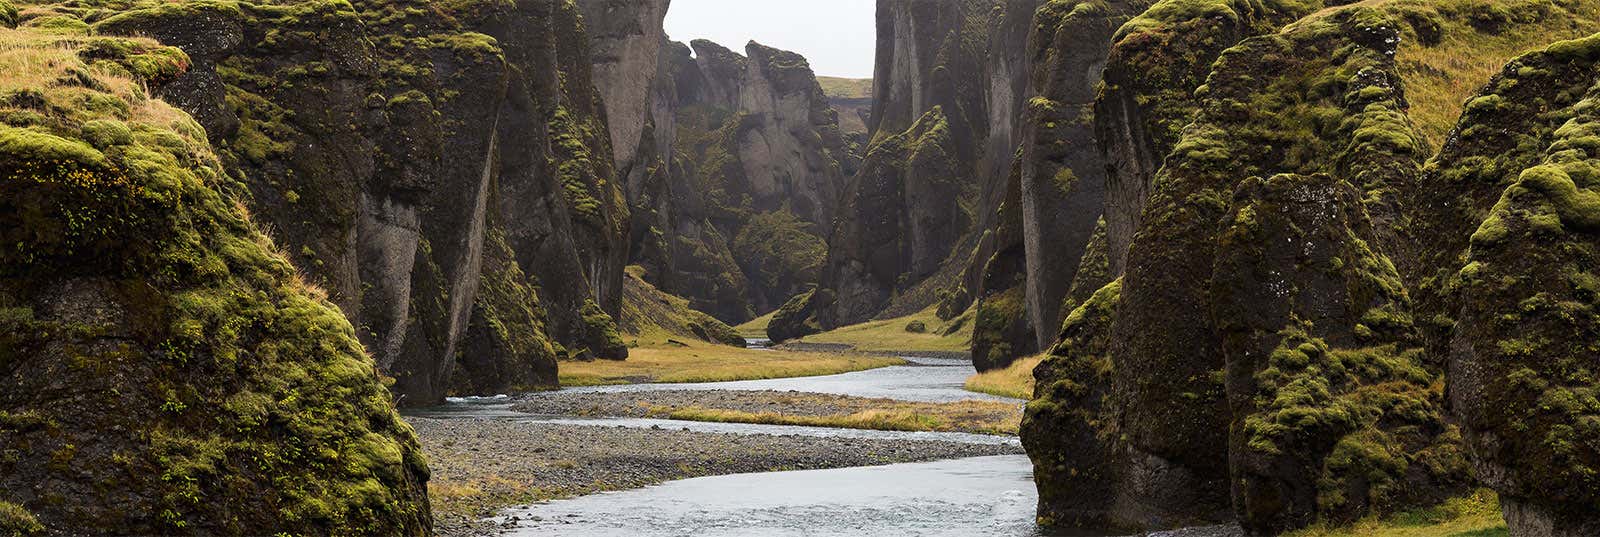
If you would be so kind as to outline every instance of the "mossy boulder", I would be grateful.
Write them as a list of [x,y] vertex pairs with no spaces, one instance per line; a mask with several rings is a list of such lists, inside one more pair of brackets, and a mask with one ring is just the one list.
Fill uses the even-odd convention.
[[1600,530],[1600,417],[1597,339],[1600,328],[1600,287],[1593,272],[1600,255],[1600,97],[1595,67],[1600,64],[1600,36],[1556,44],[1515,60],[1474,100],[1434,166],[1435,179],[1471,186],[1466,194],[1503,186],[1497,201],[1471,235],[1465,262],[1451,278],[1452,302],[1460,305],[1449,344],[1449,396],[1470,446],[1478,477],[1498,491],[1512,535],[1590,536]]
[[1040,493],[1037,517],[1039,525],[1052,528],[1112,528],[1120,525],[1112,515],[1122,472],[1128,465],[1121,457],[1125,451],[1116,441],[1116,419],[1108,397],[1112,385],[1110,372],[1116,367],[1109,349],[1112,322],[1121,300],[1121,280],[1106,285],[1067,315],[1056,344],[1034,372],[1036,386],[1033,400],[1027,405],[1019,433],[1034,467],[1034,478]]
[[826,301],[828,291],[813,288],[792,298],[776,311],[767,329],[767,335],[773,342],[778,343],[819,333],[823,330],[816,318],[816,309]]
[[[26,125],[0,124],[0,233],[8,247],[0,251],[0,440],[0,526],[14,532],[173,534],[277,534],[424,535],[431,533],[426,461],[411,429],[402,420],[351,325],[322,292],[308,284],[226,191],[232,187],[203,132],[189,116],[147,96],[139,81],[88,67],[89,62],[123,62],[90,40],[43,35],[30,30],[5,35],[6,45],[50,58],[21,67],[32,80],[49,81],[84,72],[83,84],[51,88],[41,96],[52,105]],[[115,48],[147,51],[156,45],[146,40],[126,40]],[[80,127],[95,122],[96,127],[91,145]]]
[[[1227,369],[1227,388],[1231,417],[1229,447],[1234,507],[1245,527],[1256,534],[1272,534],[1317,522],[1343,524],[1412,507],[1430,506],[1467,491],[1467,470],[1459,431],[1446,420],[1442,376],[1426,367],[1408,296],[1362,200],[1362,192],[1347,181],[1331,175],[1284,175],[1244,181],[1235,189],[1226,231],[1222,232],[1212,289]],[[1355,175],[1378,173],[1364,157],[1351,163]]]

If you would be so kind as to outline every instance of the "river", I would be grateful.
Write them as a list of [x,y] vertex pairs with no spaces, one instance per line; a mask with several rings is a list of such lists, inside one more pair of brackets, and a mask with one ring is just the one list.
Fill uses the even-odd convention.
[[[641,537],[792,536],[821,537],[845,536],[1030,537],[1041,535],[1034,522],[1035,494],[1030,460],[1021,454],[868,467],[726,475],[674,481],[645,488],[597,494],[510,509],[495,520],[516,520],[513,536],[637,536]],[[1024,401],[968,392],[961,387],[972,368],[969,361],[931,358],[908,358],[906,365],[828,376],[712,383],[654,384],[567,388],[562,391],[623,392],[659,390],[762,390],[797,391],[927,402],[948,402],[970,399]],[[628,418],[616,419],[529,415],[510,410],[511,399],[503,397],[452,399],[448,405],[415,413],[420,416],[443,418],[486,418],[537,421],[574,425],[672,429],[722,433],[817,436],[902,440],[911,442],[935,440],[991,444],[1017,444],[1017,438],[959,433],[905,432]],[[1234,531],[1213,528],[1158,534],[1176,537],[1230,535]]]

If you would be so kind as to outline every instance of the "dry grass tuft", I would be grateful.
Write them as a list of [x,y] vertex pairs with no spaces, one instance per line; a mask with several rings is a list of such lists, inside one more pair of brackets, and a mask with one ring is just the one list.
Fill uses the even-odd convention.
[[1034,370],[1046,357],[1042,354],[1017,360],[1007,368],[974,374],[965,381],[965,389],[970,391],[1027,400],[1032,399],[1035,386]]
[[[810,343],[847,344],[860,351],[873,352],[969,352],[972,332],[972,323],[968,314],[949,321],[940,320],[932,307],[912,315],[892,319],[871,321],[801,338],[799,342]],[[913,322],[922,322],[926,330],[922,333],[909,332],[906,328]]]
[[770,351],[745,349],[696,341],[684,341],[685,346],[663,345],[631,349],[627,361],[565,362],[560,365],[560,383],[565,386],[583,386],[654,382],[714,382],[828,375],[905,364],[904,359],[843,353]]
[[1017,435],[1022,411],[1019,405],[999,402],[970,400],[952,403],[930,403],[895,401],[880,399],[865,399],[859,401],[873,408],[849,408],[835,414],[823,415],[792,414],[772,411],[755,412],[694,406],[688,407],[650,406],[651,415],[677,420],[806,426],[899,431],[963,432],[984,434]]

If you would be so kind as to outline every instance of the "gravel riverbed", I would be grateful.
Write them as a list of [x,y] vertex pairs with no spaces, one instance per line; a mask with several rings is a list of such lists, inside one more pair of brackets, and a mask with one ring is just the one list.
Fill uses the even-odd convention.
[[[710,390],[663,390],[608,393],[545,393],[520,400],[511,407],[515,411],[533,414],[593,417],[651,417],[651,407],[680,408],[698,407],[754,413],[775,412],[800,416],[828,416],[874,409],[893,408],[899,406],[936,408],[947,407],[951,404],[906,402],[896,400],[801,392]],[[979,402],[979,406],[994,411],[997,419],[1013,413],[1020,419],[1021,404]]]
[[480,520],[500,509],[541,500],[640,487],[671,480],[712,475],[802,469],[838,468],[1022,453],[1021,448],[1013,445],[988,445],[935,441],[879,440],[804,436],[701,433],[679,430],[581,426],[492,419],[434,419],[415,417],[408,420],[418,433],[432,468],[431,490],[438,534],[445,537],[495,534],[504,529]]

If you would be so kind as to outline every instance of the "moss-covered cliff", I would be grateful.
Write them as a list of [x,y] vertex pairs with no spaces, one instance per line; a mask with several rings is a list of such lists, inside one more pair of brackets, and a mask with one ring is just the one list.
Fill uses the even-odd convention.
[[[552,356],[625,358],[610,316],[619,313],[627,216],[598,93],[590,81],[589,45],[576,7],[571,1],[434,3],[376,0],[361,2],[118,2],[39,4],[26,13],[41,20],[52,13],[84,20],[96,34],[148,35],[186,50],[194,64],[189,74],[156,83],[156,92],[193,114],[203,126],[252,211],[280,234],[295,263],[345,311],[406,404],[430,404],[454,389],[494,391],[554,384]],[[459,379],[458,357],[467,349],[525,349],[472,360],[506,360],[500,365],[477,363],[474,370],[515,369],[526,374]]]
[[[994,233],[995,245],[978,292],[979,319],[991,318],[991,326],[977,325],[973,345],[974,359],[982,358],[978,368],[1001,367],[1050,344],[1065,312],[1061,307],[1099,222],[1105,197],[1106,167],[1096,139],[1094,105],[1114,31],[1151,2],[1093,2],[1059,0],[1046,3],[1035,12],[1027,47],[1029,72],[1026,89],[1029,98],[1019,112],[1018,143],[1012,188],[1017,190],[1015,201],[1005,200]],[[1007,292],[1018,287],[1021,300],[1015,305],[1008,303]],[[1106,282],[1102,280],[1090,283],[1088,293]]]
[[[1028,73],[1025,43],[1038,0],[962,0],[956,3],[880,1],[877,13],[878,30],[873,109],[868,122],[870,134],[862,167],[844,190],[841,204],[847,213],[871,217],[872,225],[841,218],[829,239],[830,249],[821,287],[835,300],[815,308],[819,326],[834,327],[878,317],[911,314],[939,302],[948,316],[956,316],[973,304],[983,267],[998,246],[984,234],[999,225],[997,210],[1004,198]],[[940,158],[948,165],[933,168]]]
[[[1599,93],[1600,36],[1556,44],[1516,59],[1467,105],[1467,112],[1429,171],[1429,184],[1454,190],[1463,200],[1480,202],[1452,207],[1463,214],[1444,222],[1479,221],[1470,232],[1470,246],[1447,285],[1453,296],[1440,301],[1459,308],[1448,354],[1450,400],[1465,432],[1478,476],[1498,491],[1512,535],[1586,536],[1600,531],[1600,483],[1595,483],[1600,460],[1600,404],[1596,404],[1598,358],[1596,332],[1600,324],[1595,309],[1600,303],[1594,273],[1600,206],[1595,189],[1600,176]],[[1469,196],[1499,190],[1491,205]]]
[[[1093,121],[1106,164],[1105,247],[1080,261],[1089,277],[1076,279],[1063,308],[1094,306],[1081,289],[1122,275],[1118,307],[1091,327],[1076,312],[1039,374],[1039,392],[1023,432],[1041,484],[1041,518],[1053,523],[1151,527],[1236,517],[1253,533],[1269,534],[1317,521],[1338,522],[1439,500],[1468,484],[1462,440],[1444,402],[1446,348],[1460,356],[1466,323],[1453,324],[1467,279],[1455,279],[1473,234],[1517,172],[1537,166],[1561,121],[1537,112],[1576,102],[1588,85],[1582,62],[1552,62],[1554,74],[1521,68],[1544,83],[1493,82],[1487,99],[1467,103],[1468,120],[1451,134],[1437,163],[1422,166],[1447,127],[1438,119],[1468,99],[1473,83],[1458,80],[1485,71],[1475,54],[1494,64],[1522,47],[1594,31],[1596,5],[1584,2],[1507,4],[1493,2],[1397,0],[1325,9],[1317,3],[1160,2],[1122,27],[1114,38]],[[1507,518],[1579,527],[1562,501],[1539,505],[1513,500]],[[1117,483],[1095,497],[1072,496],[1090,475]],[[1502,423],[1510,401],[1482,405],[1483,424]],[[1450,370],[1452,408],[1481,404],[1460,390]],[[1478,452],[1479,470],[1510,461]],[[1528,291],[1498,277],[1497,288]]]
[[741,322],[776,308],[817,281],[826,252],[825,237],[836,216],[840,188],[859,160],[842,139],[836,114],[803,56],[750,42],[742,55],[709,41],[698,40],[690,47],[668,42],[656,73],[654,139],[660,154],[651,177],[630,195],[636,212],[633,237],[638,245],[636,260],[660,289],[689,299],[692,306],[729,322]]
[[0,252],[0,446],[0,516],[7,530],[24,534],[274,534],[423,535],[431,533],[424,458],[411,430],[399,418],[352,326],[318,288],[306,282],[230,193],[240,189],[191,116],[149,96],[144,87],[173,80],[191,67],[191,56],[150,40],[81,36],[85,26],[51,22],[37,10],[28,10],[22,31],[0,31],[0,72],[0,233],[8,246]]

